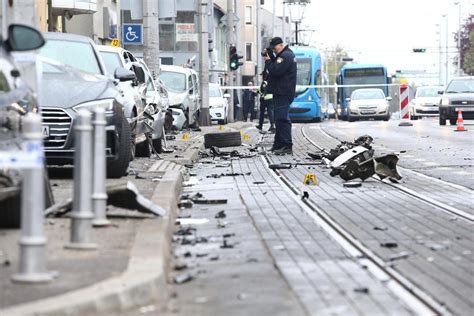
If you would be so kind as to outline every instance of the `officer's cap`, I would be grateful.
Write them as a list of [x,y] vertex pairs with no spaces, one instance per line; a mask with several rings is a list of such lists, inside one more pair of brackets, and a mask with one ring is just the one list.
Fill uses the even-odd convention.
[[270,43],[270,47],[274,48],[276,45],[284,43],[283,42],[283,40],[279,37],[275,37],[271,39]]

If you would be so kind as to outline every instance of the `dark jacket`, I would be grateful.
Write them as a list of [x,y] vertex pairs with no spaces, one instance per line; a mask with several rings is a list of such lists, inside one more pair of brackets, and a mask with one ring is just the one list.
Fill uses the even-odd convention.
[[247,105],[251,105],[255,103],[256,92],[255,94],[255,92],[248,89],[245,89],[243,95],[243,103]]
[[272,59],[266,68],[268,75],[268,85],[266,89],[266,93],[271,93],[275,95],[282,95],[294,97],[296,87],[297,65],[295,56],[291,49],[290,50],[287,45],[283,50]]

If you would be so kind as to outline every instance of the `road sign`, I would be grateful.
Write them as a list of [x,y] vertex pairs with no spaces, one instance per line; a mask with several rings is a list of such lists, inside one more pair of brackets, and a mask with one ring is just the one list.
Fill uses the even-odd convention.
[[123,36],[122,40],[125,45],[138,45],[143,44],[143,39],[142,35],[143,25],[141,24],[134,24],[126,23],[128,24],[123,24],[122,32]]
[[112,40],[110,45],[114,47],[120,47],[120,40],[116,38],[112,39]]

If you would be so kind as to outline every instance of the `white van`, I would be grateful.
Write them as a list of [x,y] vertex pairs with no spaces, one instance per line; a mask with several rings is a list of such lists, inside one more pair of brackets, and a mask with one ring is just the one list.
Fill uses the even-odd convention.
[[169,107],[173,112],[173,116],[179,115],[176,110],[182,110],[186,118],[185,122],[176,126],[178,129],[185,128],[191,125],[196,125],[198,119],[200,99],[199,91],[200,91],[198,76],[195,70],[179,66],[162,65],[161,67],[160,78],[169,92]]

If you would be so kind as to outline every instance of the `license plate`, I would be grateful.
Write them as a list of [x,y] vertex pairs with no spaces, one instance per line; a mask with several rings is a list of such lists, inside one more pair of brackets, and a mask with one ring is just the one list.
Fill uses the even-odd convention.
[[369,110],[361,110],[361,113],[364,114],[373,114],[376,112]]
[[49,126],[45,125],[43,125],[42,128],[42,133],[44,138],[46,138],[50,136],[49,131]]

